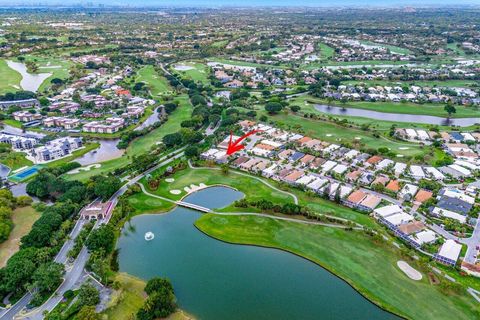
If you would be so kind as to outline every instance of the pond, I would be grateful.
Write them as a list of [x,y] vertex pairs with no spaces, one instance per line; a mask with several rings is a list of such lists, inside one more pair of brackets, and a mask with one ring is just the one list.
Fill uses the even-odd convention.
[[106,161],[121,157],[124,154],[125,150],[116,148],[119,141],[119,139],[110,139],[112,140],[105,139],[100,140],[93,141],[99,143],[100,147],[85,154],[81,157],[74,160],[74,161],[79,163],[83,166]]
[[153,113],[153,114],[148,117],[143,123],[134,129],[136,131],[138,131],[148,127],[159,121],[159,117],[160,113],[158,111],[159,108],[156,108]]
[[362,109],[350,108],[344,108],[340,107],[315,104],[315,109],[320,112],[333,115],[361,117],[380,120],[397,122],[418,123],[437,125],[443,125],[450,126],[452,125],[464,127],[480,123],[480,117],[476,118],[459,118],[449,119],[441,117],[422,115],[387,113]]
[[30,131],[25,131],[25,133],[22,129],[18,128],[5,124],[3,124],[3,128],[1,131],[1,132],[10,134],[23,136],[26,137],[32,137],[37,139],[41,139],[47,135],[39,133],[38,132]]
[[23,90],[29,91],[36,92],[44,81],[52,75],[52,73],[42,73],[34,74],[28,73],[26,65],[23,63],[8,60],[7,64],[10,68],[20,73],[22,77],[20,84]]
[[0,164],[0,178],[6,178],[9,174],[11,170],[10,169],[10,168],[2,164]]
[[[232,245],[210,238],[195,228],[194,222],[200,217],[200,213],[184,208],[178,207],[169,213],[158,215],[143,215],[135,217],[126,226],[118,243],[120,270],[147,280],[156,276],[167,277],[172,281],[180,308],[200,319],[216,320],[273,319],[399,319],[372,304],[343,281],[312,262],[291,254],[279,250],[250,246]],[[233,201],[242,197],[242,193],[223,187],[214,187],[199,191],[185,198],[184,201],[212,208],[225,206]],[[149,231],[156,235],[153,241],[145,241],[144,234]]]

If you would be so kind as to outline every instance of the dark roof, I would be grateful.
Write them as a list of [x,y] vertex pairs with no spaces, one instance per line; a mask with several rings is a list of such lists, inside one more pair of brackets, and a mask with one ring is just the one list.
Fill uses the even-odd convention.
[[306,155],[303,153],[299,152],[295,152],[295,153],[291,155],[289,159],[292,161],[296,161],[304,157]]
[[449,133],[451,137],[455,140],[463,141],[464,139],[464,137],[458,132],[451,132]]
[[443,196],[438,202],[437,206],[441,208],[459,213],[461,213],[465,215],[471,210],[472,206],[473,205],[469,203],[460,199],[448,197],[449,196]]

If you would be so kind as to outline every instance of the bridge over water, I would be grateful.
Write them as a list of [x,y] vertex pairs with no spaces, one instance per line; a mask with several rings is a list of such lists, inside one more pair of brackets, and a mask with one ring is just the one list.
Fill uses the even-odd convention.
[[214,212],[211,209],[194,204],[182,201],[176,201],[175,203],[179,206],[180,206],[192,209],[206,213],[209,213]]

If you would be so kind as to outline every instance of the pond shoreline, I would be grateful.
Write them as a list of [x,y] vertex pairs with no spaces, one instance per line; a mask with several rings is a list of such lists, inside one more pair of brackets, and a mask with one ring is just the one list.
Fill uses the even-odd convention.
[[246,246],[277,250],[288,253],[313,263],[326,271],[344,282],[363,297],[367,301],[385,311],[402,319],[409,320],[406,316],[389,309],[388,307],[377,302],[373,299],[367,296],[367,294],[356,287],[354,282],[347,279],[337,274],[326,266],[319,262],[293,251],[283,248],[277,247],[258,244],[247,243],[233,242],[226,240],[224,240],[209,234],[208,232],[202,230],[195,222],[194,227],[199,231],[205,235],[213,239],[227,244],[234,245]]

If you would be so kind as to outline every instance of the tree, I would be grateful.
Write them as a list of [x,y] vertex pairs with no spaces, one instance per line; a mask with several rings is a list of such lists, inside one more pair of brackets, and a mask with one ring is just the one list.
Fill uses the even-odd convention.
[[448,118],[450,118],[452,114],[456,113],[456,109],[453,105],[449,103],[450,104],[445,105],[444,110],[448,114]]
[[169,148],[179,145],[182,143],[182,136],[181,134],[177,132],[177,133],[168,134],[164,136],[162,140],[165,145]]
[[137,314],[137,319],[142,320],[152,320],[158,318],[165,318],[172,314],[176,309],[175,297],[172,284],[166,279],[158,278],[154,278],[147,283],[145,290],[149,295],[149,296],[142,307]]
[[111,197],[121,186],[121,181],[118,177],[112,176],[93,176],[92,180],[94,184],[94,195],[101,197],[105,201]]
[[197,147],[195,146],[188,146],[185,150],[185,156],[188,158],[197,158],[199,155],[199,151]]
[[295,113],[299,111],[300,110],[300,106],[295,105],[291,105],[293,106],[290,106],[290,109],[293,110],[291,111]]
[[96,313],[95,308],[94,306],[83,306],[78,313],[75,318],[75,319],[82,320],[99,320],[101,319],[99,314]]
[[268,102],[265,106],[265,110],[270,114],[276,114],[282,110],[283,108],[283,107],[280,103],[276,102]]
[[90,235],[87,239],[86,244],[87,248],[91,251],[99,251],[103,250],[107,254],[111,253],[114,247],[115,235],[113,228],[109,225],[103,225],[98,228],[92,231]]
[[156,277],[149,280],[146,285],[144,291],[149,295],[157,291],[162,291],[160,290],[166,289],[173,292],[173,287],[169,280],[165,278]]
[[78,291],[78,300],[80,305],[83,306],[93,306],[97,305],[100,301],[100,298],[98,290],[91,284],[89,283],[85,283],[83,284],[82,284]]
[[50,262],[40,265],[39,267],[35,272],[32,277],[33,281],[33,287],[38,289],[41,292],[51,292],[61,284],[63,275],[65,270],[63,264],[58,263],[54,262]]

